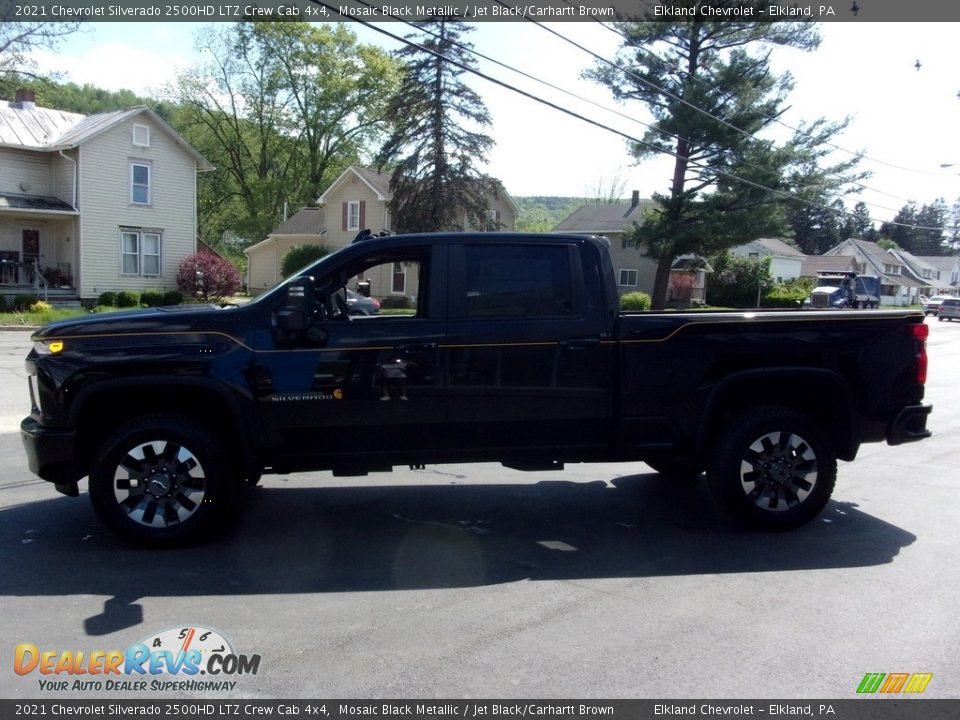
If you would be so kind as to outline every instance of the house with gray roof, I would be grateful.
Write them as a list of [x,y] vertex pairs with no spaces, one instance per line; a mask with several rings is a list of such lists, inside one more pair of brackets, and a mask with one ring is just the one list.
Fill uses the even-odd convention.
[[[283,255],[296,245],[321,244],[333,251],[352,243],[362,229],[376,233],[393,231],[389,207],[392,196],[389,174],[358,166],[350,166],[320,195],[315,208],[305,208],[273,229],[266,239],[248,248],[248,288],[251,293],[260,293],[276,284],[281,278],[280,269]],[[514,229],[519,207],[503,187],[498,184],[487,201],[491,226],[507,232]],[[372,295],[379,297],[411,295],[410,288],[415,287],[416,278],[408,275],[408,270],[399,264],[389,279],[370,278]]]
[[139,107],[88,116],[37,106],[32,92],[20,90],[13,101],[0,100],[0,293],[35,292],[42,296],[93,300],[102,292],[120,290],[175,289],[179,262],[197,249],[196,173],[211,170],[211,164],[150,108]]
[[770,275],[779,283],[801,277],[803,264],[806,256],[798,249],[784,240],[777,238],[759,238],[748,243],[731,248],[730,253],[740,257],[758,259],[771,258]]
[[938,270],[929,262],[905,250],[892,248],[889,252],[903,263],[903,273],[921,284],[920,293],[927,296],[952,293],[953,289],[949,282],[940,280]]
[[881,305],[905,306],[918,303],[918,297],[926,288],[929,292],[929,284],[914,279],[906,269],[904,261],[876,243],[860,239],[850,238],[825,252],[824,256],[852,256],[857,264],[857,269],[860,274],[879,276],[881,283]]
[[960,256],[916,256],[918,260],[933,269],[933,275],[939,285],[941,294],[957,295],[960,291]]
[[[653,200],[639,198],[639,191],[633,191],[630,202],[594,204],[580,206],[553,228],[553,232],[606,237],[610,243],[610,252],[621,294],[636,291],[652,294],[657,268],[656,261],[643,255],[627,238],[627,232],[635,224],[642,224],[648,211],[656,207]],[[704,301],[707,268],[705,263],[689,263],[690,255],[675,259],[672,267],[668,301]]]

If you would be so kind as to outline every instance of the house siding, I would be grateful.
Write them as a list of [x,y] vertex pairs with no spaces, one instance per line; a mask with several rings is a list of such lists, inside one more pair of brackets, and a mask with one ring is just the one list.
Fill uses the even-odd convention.
[[364,220],[359,229],[370,228],[374,233],[389,229],[386,202],[377,199],[377,193],[355,175],[351,173],[328,193],[326,207],[327,234],[324,243],[332,250],[349,245],[356,236],[359,230],[343,230],[342,211],[343,203],[359,201],[364,203]]
[[[80,162],[82,257],[77,290],[81,298],[93,298],[108,290],[129,289],[141,292],[147,289],[175,289],[179,263],[196,249],[196,162],[159,127],[147,117],[136,116],[91,139],[81,147]],[[130,276],[121,274],[120,227],[152,229],[162,231],[161,272],[159,277]],[[130,203],[130,162],[141,160],[151,165],[149,206],[137,206]],[[150,147],[134,146],[132,140],[133,124],[150,125]]]
[[53,172],[49,153],[24,151],[14,149],[4,148],[0,150],[0,193],[21,194],[44,196],[54,196]]
[[289,250],[298,245],[324,245],[323,239],[315,236],[274,236],[272,241],[251,249],[248,253],[248,289],[251,294],[258,294],[274,286],[281,278],[280,268],[284,257]]

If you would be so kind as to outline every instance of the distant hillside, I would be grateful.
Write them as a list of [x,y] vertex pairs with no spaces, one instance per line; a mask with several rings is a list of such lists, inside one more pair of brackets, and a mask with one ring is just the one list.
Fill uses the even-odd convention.
[[592,201],[583,198],[542,196],[513,197],[520,209],[516,224],[516,230],[527,232],[548,232],[577,208]]

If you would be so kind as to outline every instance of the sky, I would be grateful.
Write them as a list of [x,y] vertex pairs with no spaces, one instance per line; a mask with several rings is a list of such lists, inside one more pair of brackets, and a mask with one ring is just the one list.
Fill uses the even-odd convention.
[[[890,220],[908,200],[924,205],[942,197],[950,205],[960,197],[960,64],[956,56],[960,23],[832,23],[820,24],[822,43],[814,52],[778,48],[771,57],[775,72],[790,72],[796,81],[783,122],[789,126],[823,117],[833,120],[851,117],[849,129],[835,139],[837,161],[858,150],[866,154],[860,168],[873,172],[860,194],[845,200],[848,209],[863,199],[874,221]],[[622,137],[562,114],[475,77],[469,82],[482,95],[494,122],[489,132],[497,142],[484,171],[501,179],[511,196],[592,196],[599,187],[621,186],[626,197],[635,189],[643,197],[668,190],[673,160],[668,156],[635,164]],[[60,71],[65,79],[114,90],[128,89],[142,95],[163,95],[163,87],[198,58],[196,47],[206,24],[91,22],[52,52],[37,57],[43,69]],[[633,119],[650,120],[644,108],[637,103],[617,105],[608,90],[579,76],[596,61],[588,54],[531,22],[479,23],[468,38],[477,51],[602,106],[589,105],[482,60],[479,69],[635,137],[641,137],[645,129]],[[597,22],[564,22],[548,27],[605,57],[612,59],[622,39]],[[400,44],[355,23],[351,25],[361,40],[393,50]],[[402,23],[386,23],[386,29],[404,35],[411,29]]]

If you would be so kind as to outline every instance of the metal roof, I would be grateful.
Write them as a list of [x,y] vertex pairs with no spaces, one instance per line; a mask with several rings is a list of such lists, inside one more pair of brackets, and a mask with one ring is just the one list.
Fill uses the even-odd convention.
[[85,119],[84,115],[34,106],[22,107],[20,103],[9,101],[0,101],[0,146],[37,150],[49,150],[52,143]]
[[195,158],[199,171],[213,170],[213,166],[194,148],[154,111],[144,106],[86,116],[79,114],[8,101],[0,101],[0,147],[45,151],[55,151],[73,148],[122,122],[142,114],[146,115],[188,154]]

